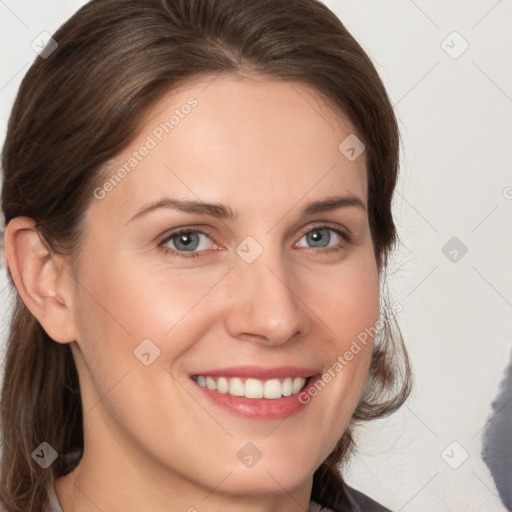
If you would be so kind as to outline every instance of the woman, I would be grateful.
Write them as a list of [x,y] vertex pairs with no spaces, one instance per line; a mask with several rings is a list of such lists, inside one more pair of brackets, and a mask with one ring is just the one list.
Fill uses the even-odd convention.
[[211,511],[388,510],[345,484],[339,469],[354,451],[353,428],[358,423],[390,414],[404,402],[410,390],[409,362],[393,317],[400,305],[389,305],[384,292],[386,259],[397,238],[390,205],[397,176],[399,137],[391,103],[369,58],[332,12],[315,0],[92,0],[59,29],[24,78],[10,118],[3,156],[4,177],[2,203],[6,223],[5,248],[10,278],[17,292],[7,351],[1,407],[3,449],[0,497],[5,511],[167,510]]

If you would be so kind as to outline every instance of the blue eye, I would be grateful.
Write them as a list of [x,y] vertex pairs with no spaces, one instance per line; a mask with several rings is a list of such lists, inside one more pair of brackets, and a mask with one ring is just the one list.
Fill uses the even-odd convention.
[[192,251],[198,248],[200,244],[200,233],[194,232],[189,233],[184,233],[179,235],[175,235],[172,239],[175,247],[179,250]]
[[[310,246],[314,248],[321,248],[330,247],[330,243],[332,238],[336,239],[346,240],[346,235],[340,231],[335,229],[324,226],[320,226],[312,229],[307,232],[300,240],[305,239]],[[334,232],[334,237],[330,234]]]
[[[185,258],[204,256],[211,245],[216,246],[209,235],[200,230],[188,228],[182,228],[170,233],[158,245],[163,251],[173,256]],[[326,249],[322,252],[328,252],[334,250],[341,250],[346,242],[350,242],[350,236],[342,230],[324,224],[311,228],[303,234],[298,243],[299,245],[304,239],[311,249]]]
[[[179,230],[172,233],[158,244],[162,246],[163,250],[172,254],[187,257],[196,257],[201,255],[195,251],[203,251],[207,249],[208,243],[205,248],[204,240],[201,240],[201,237],[211,238],[203,232],[196,230]],[[171,241],[172,248],[166,245]],[[179,254],[181,253],[190,253],[188,254]]]

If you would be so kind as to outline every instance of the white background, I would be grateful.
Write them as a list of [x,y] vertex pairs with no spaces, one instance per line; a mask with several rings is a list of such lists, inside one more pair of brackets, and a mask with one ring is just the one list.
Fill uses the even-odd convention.
[[[413,396],[401,410],[389,418],[368,425],[358,433],[360,452],[350,467],[348,483],[395,511],[504,511],[491,477],[481,458],[481,436],[511,354],[512,326],[511,232],[512,194],[511,154],[512,128],[512,0],[451,1],[373,0],[325,0],[371,57],[387,88],[399,119],[402,141],[401,175],[394,208],[401,241],[390,268],[392,298],[404,306],[398,317],[413,362],[416,384]],[[30,43],[43,31],[53,33],[84,1],[0,0],[0,144],[4,140],[7,118],[21,80],[35,56]],[[0,275],[1,342],[6,338],[8,307],[5,270]],[[452,237],[457,237],[469,251],[453,263],[441,250]],[[457,469],[452,469],[440,455],[453,441],[459,443],[447,451],[455,461],[467,451],[468,459]],[[466,51],[454,59],[445,50],[458,53],[465,42],[452,32],[457,31],[469,45]]]

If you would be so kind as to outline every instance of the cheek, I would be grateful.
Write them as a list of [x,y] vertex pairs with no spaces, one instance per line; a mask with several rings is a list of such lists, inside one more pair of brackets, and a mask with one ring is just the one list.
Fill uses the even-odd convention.
[[[363,256],[340,267],[339,271],[329,271],[329,279],[316,280],[316,286],[311,280],[309,297],[312,310],[318,313],[327,334],[325,341],[317,349],[325,353],[325,365],[322,377],[315,387],[308,395],[302,395],[305,401],[315,402],[319,415],[311,421],[316,422],[313,428],[322,428],[322,424],[331,426],[326,435],[326,456],[340,438],[359,402],[368,374],[371,359],[376,326],[379,316],[380,303],[379,290],[379,274],[374,260],[369,253],[367,259]],[[319,282],[324,283],[320,291]]]
[[[342,284],[342,288],[337,306],[331,310],[333,324],[335,332],[336,361],[333,361],[334,370],[343,375],[340,384],[344,391],[339,394],[344,396],[347,401],[344,406],[355,408],[367,376],[373,348],[376,323],[379,317],[380,304],[379,287],[379,278],[376,266],[369,264],[359,266],[351,273],[347,272]],[[341,367],[335,363],[340,363]]]
[[[357,257],[336,268],[328,269],[323,276],[312,276],[308,282],[306,296],[311,309],[316,312],[325,325],[333,348],[338,356],[350,347],[352,341],[376,324],[379,314],[380,305],[379,276],[375,261],[369,252]],[[369,336],[368,345],[373,340]]]
[[140,367],[136,353],[143,340],[151,340],[155,354],[160,353],[158,363],[165,361],[170,364],[196,340],[201,339],[211,322],[217,308],[212,291],[227,270],[222,268],[173,269],[166,265],[145,265],[141,258],[128,258],[115,255],[112,249],[108,266],[101,263],[107,260],[107,251],[88,259],[79,278],[80,282],[78,299],[75,313],[80,324],[79,330],[85,343],[82,350],[92,363],[99,363],[95,368],[101,368],[109,361],[114,361],[117,367]]
[[[83,274],[79,278],[81,283],[78,316],[81,320],[81,330],[88,341],[91,356],[101,366],[109,359],[124,367],[135,363],[134,351],[145,340],[150,339],[161,353],[160,362],[171,363],[196,342],[203,338],[221,316],[232,290],[225,290],[230,277],[222,281],[230,266],[214,265],[192,268],[175,268],[162,264],[145,265],[140,257],[128,258],[118,254],[111,248],[87,259]],[[314,330],[310,333],[311,343],[317,343],[320,338],[324,340],[318,347],[333,362],[350,348],[351,342],[376,323],[379,310],[379,295],[378,274],[371,249],[339,265],[318,266],[312,269],[296,267],[292,286],[302,304],[302,314],[310,317]],[[362,351],[353,367],[364,364],[363,359],[369,359],[371,350]],[[369,338],[368,345],[373,341]]]

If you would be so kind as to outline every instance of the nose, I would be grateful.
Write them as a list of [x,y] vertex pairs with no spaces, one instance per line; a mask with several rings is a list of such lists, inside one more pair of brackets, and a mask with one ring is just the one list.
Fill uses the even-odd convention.
[[261,257],[252,263],[248,263],[240,259],[231,273],[233,290],[232,297],[225,319],[226,329],[232,337],[242,340],[250,340],[276,347],[298,337],[307,335],[311,327],[309,311],[306,305],[307,298],[299,296],[296,276],[294,276],[291,268],[286,268],[281,258],[275,257]]

